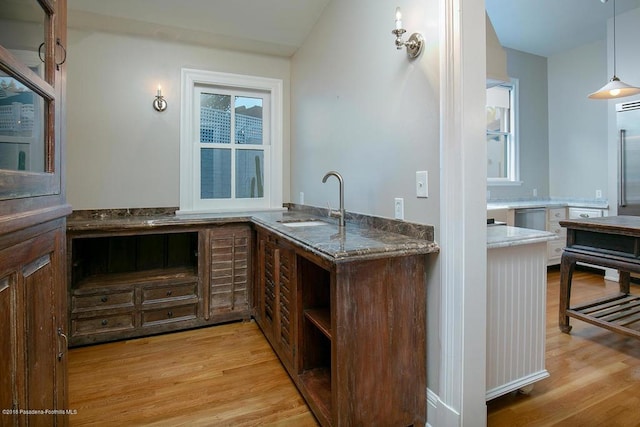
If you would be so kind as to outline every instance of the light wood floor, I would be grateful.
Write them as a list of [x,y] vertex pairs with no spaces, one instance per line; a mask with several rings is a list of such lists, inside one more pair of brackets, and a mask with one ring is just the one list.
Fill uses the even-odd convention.
[[[70,350],[69,377],[70,408],[79,411],[70,417],[70,425],[243,426],[266,425],[289,426],[317,426],[316,422],[255,323],[237,323],[227,325]],[[571,335],[561,333],[557,326],[559,273],[551,270],[548,275],[547,336],[546,364],[551,377],[538,382],[528,396],[512,392],[488,403],[488,427],[515,426],[640,426],[640,342],[573,319]],[[591,273],[578,272],[574,275],[572,303],[617,291],[617,285]]]
[[[514,393],[495,399],[488,404],[488,427],[517,426],[562,426],[573,427],[608,426],[640,426],[640,340],[629,338],[571,318],[572,330],[570,334],[560,333],[558,326],[559,271],[549,271],[548,276],[546,355],[546,366],[551,376],[536,383],[529,396]],[[604,281],[603,276],[585,272],[575,272],[572,286],[572,303],[591,300],[600,296],[618,292],[618,283]],[[639,286],[633,285],[632,293],[640,293]]]
[[77,415],[70,415],[70,426],[129,426],[140,425],[163,426],[305,426],[314,427],[318,424],[269,345],[254,322],[236,323],[152,337],[71,349],[69,359],[69,408],[77,410]]

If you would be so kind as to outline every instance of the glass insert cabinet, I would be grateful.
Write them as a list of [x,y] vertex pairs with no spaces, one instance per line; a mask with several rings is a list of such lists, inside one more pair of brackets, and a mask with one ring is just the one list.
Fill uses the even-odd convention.
[[60,66],[66,59],[66,51],[55,29],[67,18],[57,13],[59,0],[4,0],[0,6],[0,200],[61,194],[61,165],[59,141],[60,137],[60,114],[56,111],[59,107],[62,81],[58,72]]

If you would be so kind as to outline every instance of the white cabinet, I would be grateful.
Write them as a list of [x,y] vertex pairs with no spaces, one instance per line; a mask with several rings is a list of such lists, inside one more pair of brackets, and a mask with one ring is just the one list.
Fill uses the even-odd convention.
[[516,390],[529,391],[533,383],[549,376],[545,366],[546,296],[546,284],[547,242],[542,241],[530,244],[491,248],[487,250],[487,330],[486,401]]
[[607,216],[607,209],[585,208],[569,207],[569,219],[580,219],[593,218]]
[[558,239],[547,242],[547,265],[555,265],[560,263],[560,261],[563,249],[566,243],[566,229],[560,226],[559,221],[563,220],[567,218],[566,207],[559,208],[547,208],[547,231],[551,232],[557,235]]

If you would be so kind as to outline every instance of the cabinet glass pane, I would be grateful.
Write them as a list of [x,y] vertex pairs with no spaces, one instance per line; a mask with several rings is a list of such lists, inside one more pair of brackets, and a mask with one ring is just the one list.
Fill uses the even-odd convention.
[[45,102],[43,98],[22,84],[17,80],[0,71],[0,169],[11,170],[21,170],[35,172],[45,172],[45,137],[44,126]]
[[231,143],[231,96],[211,93],[200,93],[200,143]]
[[201,199],[227,199],[231,197],[231,149],[221,149],[201,148],[201,175],[200,179]]
[[235,123],[236,143],[241,144],[263,144],[263,113],[262,98],[258,98],[235,96]]
[[508,178],[508,135],[500,134],[487,134],[487,147],[488,155],[487,174],[488,178]]
[[[36,0],[13,0],[0,2],[0,45],[11,51],[18,50],[32,52],[37,54],[40,44],[44,42],[45,27],[44,23],[47,17],[45,12]],[[45,50],[42,48],[42,54],[44,58]]]
[[260,198],[264,196],[264,190],[263,186],[264,178],[264,152],[261,150],[236,150],[236,198]]

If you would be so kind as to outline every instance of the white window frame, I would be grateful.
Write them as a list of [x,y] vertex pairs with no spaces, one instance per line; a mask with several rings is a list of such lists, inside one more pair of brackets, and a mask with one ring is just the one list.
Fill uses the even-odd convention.
[[519,158],[520,147],[519,134],[519,80],[513,77],[510,82],[501,84],[500,86],[510,87],[510,129],[508,141],[508,158],[507,177],[501,178],[491,177],[487,177],[487,184],[491,186],[504,185],[521,185],[520,177]]
[[[282,209],[283,121],[283,81],[278,79],[183,68],[181,74],[180,157],[180,206],[179,213],[221,212],[275,209]],[[200,146],[198,128],[195,124],[200,112],[195,109],[196,102],[195,95],[199,86],[215,86],[222,89],[227,88],[238,91],[256,91],[269,93],[270,121],[264,127],[264,131],[269,133],[264,137],[271,144],[259,147],[264,150],[264,197],[252,199],[200,199]],[[243,148],[251,149],[250,144]]]

